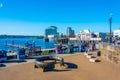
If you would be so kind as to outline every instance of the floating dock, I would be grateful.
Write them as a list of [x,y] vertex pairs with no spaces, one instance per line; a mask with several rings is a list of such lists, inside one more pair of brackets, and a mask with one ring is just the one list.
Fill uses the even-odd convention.
[[19,45],[11,44],[6,44],[6,46],[14,47],[18,48],[22,48],[27,49],[29,47]]

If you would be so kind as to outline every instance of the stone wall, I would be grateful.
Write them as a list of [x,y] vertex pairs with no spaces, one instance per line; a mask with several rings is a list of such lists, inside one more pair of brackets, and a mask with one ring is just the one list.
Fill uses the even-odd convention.
[[120,46],[108,45],[105,43],[100,43],[99,46],[99,48],[102,54],[102,56],[104,59],[109,61],[113,63],[120,63]]

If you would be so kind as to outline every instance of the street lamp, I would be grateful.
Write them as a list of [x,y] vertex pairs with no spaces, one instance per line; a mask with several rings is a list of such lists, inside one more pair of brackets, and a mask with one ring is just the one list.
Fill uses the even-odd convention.
[[110,26],[110,40],[109,42],[111,45],[112,41],[112,28],[111,30],[112,24],[112,14],[110,14],[109,22]]

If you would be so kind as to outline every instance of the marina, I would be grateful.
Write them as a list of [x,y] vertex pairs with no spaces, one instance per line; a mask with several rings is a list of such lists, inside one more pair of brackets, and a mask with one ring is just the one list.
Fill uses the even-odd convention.
[[[73,54],[75,52],[86,52],[84,51],[88,48],[84,48],[88,46],[88,43],[84,41],[79,43],[76,42],[76,40],[69,41],[69,39],[65,38],[60,38],[59,41],[58,45],[57,43],[56,45],[54,41],[52,44],[52,45],[55,45],[47,48],[42,48],[41,46],[37,46],[40,45],[36,42],[38,41],[33,41],[31,38],[31,41],[27,40],[28,41],[24,40],[25,41],[21,43],[23,44],[19,44],[15,42],[21,42],[22,39],[18,41],[17,40],[13,40],[13,39],[9,41],[10,40],[6,41],[8,40],[4,40],[4,44],[3,46],[9,47],[9,49],[4,51],[7,51],[6,59],[19,59],[20,57],[19,53],[23,55],[21,55],[23,59],[24,58],[37,58],[37,56],[45,55],[54,54],[64,54],[62,53],[66,54],[70,54],[69,53]],[[93,44],[91,44],[91,47],[89,46],[91,52],[93,50],[92,47]],[[47,46],[49,46],[48,44],[52,43],[51,42],[44,42],[45,44],[47,43]],[[23,52],[21,53],[18,51],[23,49],[25,51],[21,51]],[[94,46],[94,49],[96,49],[98,48]],[[40,40],[42,39],[38,39],[36,40]]]
[[0,80],[120,80],[120,22],[120,13],[119,15],[120,9],[120,0],[80,0],[22,0],[0,0]]

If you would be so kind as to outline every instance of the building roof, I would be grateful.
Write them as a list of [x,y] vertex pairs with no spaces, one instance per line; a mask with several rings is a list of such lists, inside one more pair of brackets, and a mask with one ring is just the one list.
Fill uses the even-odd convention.
[[81,32],[79,33],[86,34],[90,33],[90,31],[86,29],[86,30],[79,31]]
[[57,27],[55,26],[50,26],[49,28],[57,29]]
[[120,29],[116,29],[118,30],[114,30],[113,32],[120,32]]

